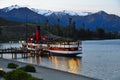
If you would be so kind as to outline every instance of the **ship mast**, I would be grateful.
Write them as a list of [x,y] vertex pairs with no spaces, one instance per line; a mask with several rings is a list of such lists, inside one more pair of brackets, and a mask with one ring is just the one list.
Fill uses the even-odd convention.
[[27,13],[26,16],[25,15],[26,19],[25,27],[26,25],[25,29],[26,35],[25,40],[26,38],[26,44],[27,42]]

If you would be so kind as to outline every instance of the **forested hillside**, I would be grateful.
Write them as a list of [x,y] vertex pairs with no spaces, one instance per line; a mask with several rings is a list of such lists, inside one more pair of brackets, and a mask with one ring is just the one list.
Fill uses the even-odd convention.
[[47,20],[45,23],[45,24],[32,23],[28,23],[14,22],[9,21],[2,18],[0,18],[0,41],[4,42],[9,41],[11,41],[26,40],[26,38],[33,37],[35,36],[35,31],[37,26],[40,26],[41,30],[41,35],[45,35],[54,40],[78,40],[95,39],[111,39],[120,38],[120,37],[119,33],[111,32],[112,31],[107,32],[102,28],[96,28],[95,30],[85,29],[85,27],[84,23],[83,23],[81,28],[76,28],[75,25],[77,23],[71,21],[73,20],[70,17],[69,21],[69,25],[65,27],[61,27],[59,24],[59,19],[56,21],[58,21],[56,25],[49,25]]

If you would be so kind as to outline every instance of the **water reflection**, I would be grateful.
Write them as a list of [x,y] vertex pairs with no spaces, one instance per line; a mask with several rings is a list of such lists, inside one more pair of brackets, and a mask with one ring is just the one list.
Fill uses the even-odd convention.
[[79,73],[77,72],[82,70],[81,69],[80,65],[81,67],[80,63],[80,59],[71,59],[67,62],[69,62],[69,68],[70,72]]
[[[52,56],[50,57],[30,57],[28,60],[29,63],[34,64],[39,64],[45,66],[52,67],[53,68],[62,70],[74,73],[77,73],[81,71],[81,58],[80,57],[78,58],[66,57],[68,58],[64,57]],[[23,62],[27,61],[24,59],[23,59],[24,61]]]

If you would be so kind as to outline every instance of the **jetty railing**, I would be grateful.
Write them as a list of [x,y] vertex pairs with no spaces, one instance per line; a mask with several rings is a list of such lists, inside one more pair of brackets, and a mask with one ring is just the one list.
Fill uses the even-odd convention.
[[6,49],[0,49],[0,58],[3,58],[4,56],[4,54],[11,54],[12,56],[12,58],[18,58],[18,56],[16,55],[20,54],[22,58],[26,58],[32,56],[39,56],[48,55],[49,57],[49,55],[46,50],[40,49],[42,50],[31,50],[24,48],[8,48]]

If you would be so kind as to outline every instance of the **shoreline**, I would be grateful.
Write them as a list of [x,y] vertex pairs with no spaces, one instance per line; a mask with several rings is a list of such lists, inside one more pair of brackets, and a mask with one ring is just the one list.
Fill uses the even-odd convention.
[[[43,78],[45,80],[100,80],[98,79],[88,77],[78,74],[76,74],[64,71],[56,69],[50,68],[48,67],[35,64],[29,64],[35,67],[36,69],[36,73],[29,73],[33,76],[39,78]],[[4,71],[9,71],[13,70],[11,69],[6,68],[8,63],[14,63],[19,65],[19,67],[25,66],[26,65],[30,63],[26,63],[13,60],[9,59],[4,59],[0,58],[0,68],[3,68]]]

